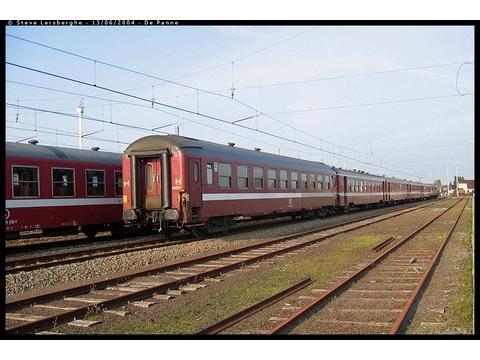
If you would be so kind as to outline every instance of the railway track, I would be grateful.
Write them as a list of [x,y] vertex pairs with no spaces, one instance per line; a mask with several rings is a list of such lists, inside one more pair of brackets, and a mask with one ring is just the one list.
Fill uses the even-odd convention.
[[152,298],[150,302],[167,298],[173,290],[187,291],[206,286],[202,281],[207,282],[217,276],[246,266],[250,266],[259,261],[312,246],[318,246],[316,243],[337,235],[355,230],[432,205],[431,203],[373,217],[367,219],[357,220],[265,241],[251,245],[243,246],[206,256],[199,256],[180,261],[167,262],[91,280],[61,286],[54,290],[47,289],[11,297],[6,300],[6,333],[13,334],[34,333],[40,330],[47,329],[100,310],[111,309],[129,302],[147,306],[149,302],[144,299]]
[[[279,319],[272,328],[245,332],[270,335],[287,333],[293,328],[299,333],[334,334],[398,334],[406,325],[410,314],[441,256],[444,249],[464,211],[468,201],[460,200],[390,246],[393,242],[389,239],[373,248],[373,252],[379,253],[359,268],[352,270],[340,282],[333,282],[333,287],[326,289],[311,289],[311,295],[298,297],[298,299],[311,299],[309,303],[304,300],[288,300],[295,311],[286,315],[285,311],[273,319]],[[207,334],[218,334],[247,317],[242,311],[200,332]],[[435,239],[428,231],[433,227],[440,227],[443,233],[440,239]],[[247,314],[253,316],[258,310]],[[441,221],[447,222],[446,226]]]
[[[79,249],[75,246],[72,251],[61,251],[46,255],[36,254],[34,256],[7,258],[5,262],[5,273],[10,274],[17,273],[23,271],[28,271],[60,265],[123,254],[135,251],[139,251],[171,246],[188,243],[197,240],[189,236],[184,236],[177,240],[156,239],[146,240],[122,241],[114,245],[108,245],[94,246],[90,248]],[[252,231],[252,224],[247,226],[244,225],[232,230],[232,233],[248,231]],[[48,249],[48,242],[41,244],[33,244],[26,247],[28,248],[33,245],[33,248]],[[257,230],[271,226],[271,222],[266,224],[257,224],[253,226],[253,230]],[[63,243],[63,246],[72,246],[71,241]],[[399,209],[392,209],[384,213],[386,214],[397,211]],[[361,219],[367,219],[377,215],[369,215]],[[40,246],[46,244],[46,247]],[[430,201],[427,206],[432,203]],[[217,236],[213,234],[211,237]]]

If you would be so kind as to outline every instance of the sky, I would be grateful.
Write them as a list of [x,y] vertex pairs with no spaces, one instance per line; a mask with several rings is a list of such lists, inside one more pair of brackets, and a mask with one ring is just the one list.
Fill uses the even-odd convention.
[[[82,97],[84,106],[83,147],[99,146],[102,151],[122,152],[133,140],[153,134],[172,133],[220,143],[234,142],[238,146],[292,157],[324,162],[329,165],[377,174],[430,182],[436,179],[452,180],[455,173],[468,179],[474,177],[474,96],[473,92],[474,28],[467,26],[386,26],[257,26],[83,27],[41,27],[11,26],[6,28],[6,62],[85,82],[82,84],[6,64],[6,124],[6,140],[25,142],[37,138],[39,144],[79,148],[77,110]],[[30,43],[13,36],[77,54],[83,58]],[[56,111],[62,114],[47,113],[41,110]]]

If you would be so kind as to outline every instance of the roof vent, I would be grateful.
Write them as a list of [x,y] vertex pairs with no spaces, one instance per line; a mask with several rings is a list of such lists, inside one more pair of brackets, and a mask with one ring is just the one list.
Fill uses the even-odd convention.
[[28,143],[34,145],[38,144],[38,140],[32,139],[33,140],[29,140]]
[[258,152],[262,151],[261,150],[261,148],[255,147],[254,150]]
[[95,151],[99,151],[100,148],[96,146],[95,147],[91,147],[91,150]]
[[234,145],[236,144],[232,142],[228,142],[228,145],[232,147],[236,146]]

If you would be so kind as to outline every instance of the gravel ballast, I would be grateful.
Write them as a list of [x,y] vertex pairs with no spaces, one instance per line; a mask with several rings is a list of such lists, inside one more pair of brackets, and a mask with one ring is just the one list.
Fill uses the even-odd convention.
[[[250,244],[258,241],[308,230],[321,226],[331,225],[374,214],[385,213],[384,209],[356,212],[345,215],[299,222],[294,222],[270,227],[265,229],[243,233],[237,233],[213,239],[207,239],[166,247],[141,251],[134,251],[129,253],[101,258],[36,270],[6,275],[6,295],[11,295],[39,289],[50,286],[88,279],[111,273],[138,268],[148,265],[186,257],[215,252],[226,248]],[[402,209],[406,206],[399,206],[394,209]],[[423,204],[418,202],[415,206]]]

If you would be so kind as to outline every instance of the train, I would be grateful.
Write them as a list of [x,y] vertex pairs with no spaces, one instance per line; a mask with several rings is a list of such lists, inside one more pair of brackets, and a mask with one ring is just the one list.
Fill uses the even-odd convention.
[[80,150],[68,148],[38,145],[33,141],[29,144],[6,142],[5,163],[5,230],[7,239],[29,236],[46,236],[84,233],[88,237],[93,237],[100,231],[111,231],[114,235],[123,230],[122,217],[122,169],[121,162],[122,154],[99,151],[97,147],[90,150]]
[[431,199],[439,195],[437,188],[432,184],[427,184],[332,167],[320,162],[297,159],[263,152],[258,148],[251,150],[236,147],[234,143],[224,145],[177,135],[153,135],[138,139],[127,147],[122,158],[123,182],[123,222],[128,227],[162,232],[167,236],[180,231],[189,231],[198,237],[217,232],[226,232],[236,221],[289,215],[294,217],[342,212],[353,207],[381,207],[403,202]]
[[292,158],[263,152],[258,148],[251,150],[236,147],[232,142],[226,145],[175,135],[154,135],[138,139],[128,146],[123,154],[101,151],[97,148],[86,150],[30,144],[6,142],[5,226],[6,238],[16,238],[24,236],[47,236],[82,233],[91,238],[99,232],[109,230],[113,235],[129,232],[150,231],[161,232],[167,237],[175,233],[188,231],[199,237],[218,232],[225,232],[237,221],[281,216],[304,217],[339,213],[351,208],[381,207],[403,202],[434,198],[440,194],[434,185],[414,182],[333,167],[323,163]]

